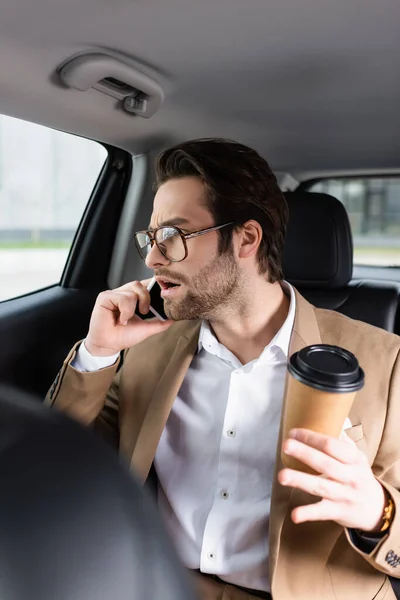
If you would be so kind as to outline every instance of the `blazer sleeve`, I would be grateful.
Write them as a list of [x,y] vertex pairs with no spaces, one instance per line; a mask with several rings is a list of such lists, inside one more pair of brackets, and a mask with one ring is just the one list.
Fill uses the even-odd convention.
[[120,371],[117,371],[121,359],[117,359],[113,365],[95,372],[80,372],[71,366],[81,342],[78,342],[70,351],[45,398],[45,404],[64,412],[84,425],[90,426],[99,431],[106,440],[118,448],[119,443],[119,420],[118,415]]
[[388,533],[381,538],[372,550],[364,547],[364,551],[352,541],[356,541],[349,530],[345,529],[347,538],[353,549],[363,556],[373,567],[384,573],[393,577],[400,578],[400,442],[399,430],[400,426],[400,364],[399,355],[397,355],[390,381],[386,419],[380,446],[373,467],[376,477],[391,496],[395,506],[394,518]]

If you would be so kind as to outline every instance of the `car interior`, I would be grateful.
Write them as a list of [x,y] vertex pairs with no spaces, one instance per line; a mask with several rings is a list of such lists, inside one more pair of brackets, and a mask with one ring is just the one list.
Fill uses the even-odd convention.
[[287,199],[290,215],[284,254],[284,276],[315,306],[331,309],[400,335],[400,37],[399,33],[400,5],[398,0],[337,0],[333,2],[310,0],[205,0],[196,3],[179,0],[54,1],[2,0],[0,28],[0,382],[43,399],[71,346],[86,334],[93,305],[98,292],[150,275],[134,247],[133,232],[147,227],[152,209],[155,159],[160,150],[185,140],[212,137],[229,138],[253,147],[269,162]]
[[[67,4],[5,0],[0,25],[1,178],[0,253],[0,380],[43,396],[72,343],[86,334],[91,309],[98,292],[148,274],[135,250],[132,233],[148,224],[152,205],[155,156],[164,147],[190,138],[225,137],[252,146],[269,161],[290,204],[290,218],[284,258],[285,276],[312,302],[399,334],[400,326],[398,303],[400,280],[400,172],[398,160],[399,40],[397,26],[400,8],[396,0],[386,0],[379,5],[359,0],[318,3],[313,0],[273,2],[219,2],[186,3],[179,0],[99,4],[89,0]],[[63,153],[54,146],[59,162],[50,164],[53,153],[41,157],[41,137],[27,130],[32,123],[51,133],[66,132],[72,146]],[[68,230],[69,234],[60,269],[42,280],[35,261],[49,262],[52,240]],[[63,171],[47,202],[59,205],[57,219],[47,220],[50,205],[41,205],[39,187],[31,184],[36,163],[41,183],[57,178],[57,171]],[[94,175],[89,150],[76,152],[75,141],[100,143],[104,162]],[[72,229],[67,205],[86,188]],[[10,257],[22,235],[29,236],[29,246],[18,250],[22,261],[15,265]],[[6,177],[11,178],[27,184],[16,192]],[[41,259],[33,230],[43,238]],[[35,200],[39,217],[26,215]],[[82,180],[86,162],[92,179]],[[32,155],[23,155],[28,141],[32,146]]]

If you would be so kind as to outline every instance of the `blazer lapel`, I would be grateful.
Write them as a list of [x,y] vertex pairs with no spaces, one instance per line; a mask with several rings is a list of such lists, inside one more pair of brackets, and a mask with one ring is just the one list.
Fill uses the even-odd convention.
[[[272,584],[276,570],[281,543],[281,533],[285,517],[290,518],[288,511],[293,490],[286,486],[282,486],[278,483],[277,478],[278,473],[283,467],[281,456],[283,416],[284,415],[286,399],[286,385],[283,403],[282,412],[276,457],[274,479],[271,500],[269,532],[269,544],[270,548],[269,559],[269,568],[271,584]],[[309,345],[321,343],[321,338],[314,309],[314,307],[310,304],[295,290],[296,302],[296,309],[294,325],[291,338],[289,350],[289,357],[296,352]]]
[[197,349],[200,324],[190,328],[188,334],[179,337],[172,355],[160,377],[150,400],[131,458],[131,466],[136,472],[141,480],[145,481],[147,477],[153,461],[159,441],[174,402]]

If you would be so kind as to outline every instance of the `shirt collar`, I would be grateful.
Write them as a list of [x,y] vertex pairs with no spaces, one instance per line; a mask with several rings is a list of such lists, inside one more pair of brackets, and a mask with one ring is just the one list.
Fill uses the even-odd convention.
[[264,352],[269,349],[276,347],[280,348],[284,354],[286,358],[288,358],[289,352],[290,341],[295,319],[296,307],[296,299],[293,287],[288,282],[284,281],[282,283],[282,287],[284,291],[290,298],[290,303],[287,317],[281,328],[265,349]]
[[[275,353],[277,349],[281,350],[286,358],[288,358],[289,352],[290,341],[295,319],[296,303],[295,293],[293,288],[288,282],[284,281],[281,283],[283,291],[290,297],[290,304],[287,317],[281,328],[261,354],[260,359],[269,357],[271,353]],[[223,359],[225,352],[231,353],[222,345],[218,342],[207,321],[203,321],[200,330],[198,345],[198,353],[202,349]]]

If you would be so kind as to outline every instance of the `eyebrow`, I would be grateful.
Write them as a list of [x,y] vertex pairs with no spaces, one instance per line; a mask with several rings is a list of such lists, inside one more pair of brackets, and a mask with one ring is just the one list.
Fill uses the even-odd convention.
[[[175,217],[161,222],[158,226],[158,227],[171,226],[175,226],[187,224],[190,222],[186,219],[181,217]],[[150,224],[149,226],[149,232],[157,228],[152,228]]]

